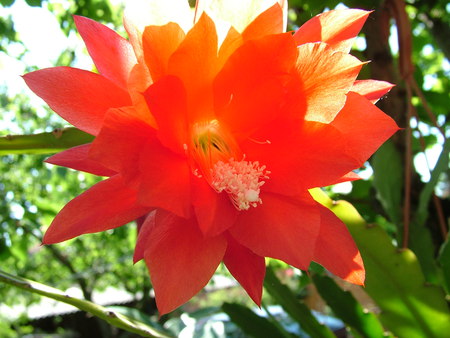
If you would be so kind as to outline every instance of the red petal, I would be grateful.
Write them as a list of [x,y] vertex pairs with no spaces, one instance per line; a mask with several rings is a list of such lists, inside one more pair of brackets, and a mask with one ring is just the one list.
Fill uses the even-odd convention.
[[185,37],[185,32],[175,23],[171,22],[163,26],[150,26],[146,27],[142,37],[145,61],[151,74],[152,79],[155,82],[164,75],[167,75],[169,58],[173,54]]
[[184,40],[170,58],[168,67],[169,73],[181,79],[186,89],[188,106],[190,116],[188,120],[192,121],[208,118],[212,116],[212,92],[211,83],[217,71],[218,55],[217,36],[214,23],[205,13],[187,34]]
[[162,78],[147,89],[144,95],[151,111],[156,120],[158,127],[157,135],[161,142],[173,151],[181,154],[185,153],[183,145],[188,143],[187,138],[188,128],[186,98],[186,92],[182,82],[177,77],[169,75]]
[[145,219],[138,232],[138,236],[136,244],[133,258],[133,262],[136,263],[144,258],[144,254],[148,247],[147,243],[151,232],[155,223],[155,219],[157,210],[152,210]]
[[235,133],[248,134],[257,129],[262,125],[266,124],[279,114],[284,101],[286,91],[285,87],[290,79],[287,75],[294,67],[297,56],[297,50],[291,35],[287,34],[272,35],[261,39],[248,41],[235,51],[216,78],[214,88],[216,105],[215,109],[220,121],[228,125],[229,129]]
[[142,149],[149,139],[155,138],[153,129],[145,122],[141,120],[136,110],[131,107],[126,107],[118,109],[110,109],[106,115],[101,131],[92,144],[89,156],[91,159],[101,163],[112,170],[122,173],[122,177],[128,182],[132,181],[138,178],[139,169],[137,165]]
[[136,203],[136,191],[130,189],[125,186],[120,176],[116,175],[95,185],[85,192],[69,202],[59,213],[52,222],[43,239],[43,244],[51,244],[61,242],[73,238],[82,234],[98,232],[118,227],[127,223],[148,212],[150,208],[141,206]]
[[161,315],[170,312],[185,303],[202,289],[209,281],[223,257],[226,249],[226,240],[221,236],[210,238],[204,238],[192,219],[188,220],[177,217],[172,214],[158,210],[153,227],[147,239],[147,249],[145,253],[145,260],[149,269],[159,311]]
[[129,89],[129,93],[136,111],[140,112],[141,116],[146,116],[149,124],[156,129],[156,122],[149,109],[146,101],[143,94],[149,87],[153,82],[150,75],[149,71],[145,64],[141,63],[137,63],[132,69],[129,77],[128,85]]
[[143,147],[139,162],[137,163],[140,173],[140,183],[138,199],[141,204],[150,206],[154,208],[162,208],[182,217],[190,217],[191,211],[191,192],[190,187],[191,173],[186,158],[175,153],[164,147],[157,142],[157,140],[151,141]]
[[263,204],[244,212],[240,213],[235,226],[230,228],[230,232],[236,240],[259,256],[276,258],[303,270],[307,269],[313,256],[315,244],[320,228],[320,215],[316,203],[308,196],[296,199],[281,196],[266,192],[260,194]]
[[388,82],[375,80],[356,80],[352,87],[351,91],[355,92],[363,96],[369,100],[373,103],[376,103],[379,99],[390,91],[395,85]]
[[218,193],[211,188],[204,178],[193,178],[192,193],[192,202],[195,212],[197,221],[200,229],[205,236],[214,236],[220,234],[233,225],[237,217],[238,212],[231,202],[227,194],[225,193]]
[[176,23],[177,24],[186,31],[192,26],[192,14],[188,2],[184,0],[166,0],[162,1],[146,0],[135,0],[131,1],[128,1],[124,13],[124,26],[130,38],[130,41],[133,46],[134,50],[139,62],[143,62],[142,36],[146,26],[162,26],[170,22]]
[[264,257],[259,256],[257,255],[247,248],[241,245],[229,235],[228,237],[228,244],[223,261],[230,272],[244,288],[255,303],[259,306],[261,305],[262,291],[266,268]]
[[278,34],[283,32],[283,11],[279,4],[275,2],[275,4],[257,16],[245,29],[242,33],[244,40],[256,39],[261,38],[268,35],[274,34]]
[[74,20],[78,30],[85,43],[89,53],[93,60],[99,72],[104,76],[119,86],[126,90],[128,77],[132,68],[137,62],[134,52],[130,43],[125,39],[109,28],[93,20],[80,16],[74,16]]
[[344,106],[346,99],[346,95],[353,85],[363,64],[359,60],[352,56],[345,53],[335,51],[325,44],[321,43],[308,43],[298,47],[299,55],[297,61],[297,73],[303,85],[303,91],[306,98],[307,109],[305,118],[308,120],[327,123],[331,122],[339,111]]
[[365,272],[362,259],[357,247],[345,225],[328,209],[319,205],[321,218],[320,233],[317,240],[313,260],[327,268],[331,272],[349,282],[360,285],[364,285]]
[[48,158],[45,162],[52,164],[69,168],[90,173],[95,175],[102,176],[112,176],[118,173],[105,167],[101,164],[88,158],[88,154],[91,147],[91,143],[71,148],[56,154]]
[[299,45],[311,42],[324,42],[330,45],[333,49],[348,53],[353,43],[354,39],[358,34],[370,13],[371,12],[357,9],[343,9],[341,10],[333,10],[318,15],[308,21],[298,29],[294,36],[297,43]]
[[362,178],[357,174],[353,172],[350,172],[341,177],[335,182],[330,184],[330,185],[335,184],[346,182],[354,181],[359,180]]
[[342,110],[331,124],[342,133],[345,144],[342,145],[347,154],[355,160],[357,168],[359,167],[388,139],[399,129],[393,120],[365,98],[358,94],[353,92],[349,92],[347,102]]
[[24,79],[30,89],[43,99],[56,112],[66,120],[78,128],[91,134],[96,135],[100,129],[107,110],[111,108],[126,106],[131,104],[128,94],[113,83],[102,76],[94,73],[74,68],[66,67],[55,67],[40,70],[24,75]]

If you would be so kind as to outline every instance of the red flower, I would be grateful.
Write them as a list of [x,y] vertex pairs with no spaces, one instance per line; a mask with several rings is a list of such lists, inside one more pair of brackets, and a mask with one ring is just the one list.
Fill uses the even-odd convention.
[[[233,2],[233,8],[225,1],[198,2],[193,26],[187,18],[190,14],[186,1],[154,1],[138,3],[136,12],[129,8],[124,19],[130,42],[103,25],[82,17],[75,17],[75,21],[100,74],[67,67],[44,69],[25,75],[26,84],[61,116],[77,127],[96,136],[93,143],[70,149],[51,157],[47,162],[109,177],[68,203],[55,218],[44,238],[44,244],[57,243],[79,235],[115,228],[147,214],[139,233],[135,254],[136,261],[144,258],[149,268],[160,313],[167,313],[184,303],[205,286],[222,260],[256,303],[260,305],[266,257],[279,259],[305,271],[312,260],[320,263],[333,273],[353,283],[364,284],[364,269],[360,254],[345,226],[331,212],[314,201],[307,189],[358,179],[352,170],[360,167],[377,148],[398,129],[395,123],[372,104],[393,86],[374,80],[355,81],[363,63],[347,53],[369,13],[361,10],[339,10],[327,12],[312,19],[293,34],[284,33],[286,2],[265,1]],[[175,2],[180,10],[173,12]]]

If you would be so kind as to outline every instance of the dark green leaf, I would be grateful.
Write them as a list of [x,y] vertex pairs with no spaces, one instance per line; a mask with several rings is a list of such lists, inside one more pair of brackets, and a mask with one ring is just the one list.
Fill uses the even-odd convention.
[[374,172],[373,184],[377,192],[377,196],[387,214],[392,222],[396,224],[401,224],[401,210],[403,179],[403,170],[402,159],[400,155],[392,142],[388,141],[373,155],[372,161],[372,165]]
[[446,290],[449,295],[450,291],[450,238],[447,238],[447,240],[442,246],[439,257],[439,262],[442,268],[443,274]]
[[28,5],[34,7],[41,7],[42,5],[42,0],[25,0]]
[[276,325],[267,319],[256,315],[253,311],[248,308],[238,304],[232,303],[224,303],[222,306],[223,311],[230,317],[231,321],[241,328],[243,332],[250,336],[255,337],[262,337],[285,338],[290,336],[287,332],[283,331]]
[[269,265],[267,268],[264,284],[265,289],[269,292],[276,302],[277,304],[281,305],[286,312],[297,322],[298,322],[304,331],[313,337],[335,337],[331,330],[327,327],[319,323],[306,305],[296,298],[295,294],[285,285],[281,283]]
[[344,291],[330,278],[326,276],[322,276],[318,274],[313,274],[313,281],[321,296],[327,303],[333,311],[335,315],[344,321],[348,325],[354,329],[365,338],[377,338],[385,336],[383,327],[376,316],[372,313],[364,311],[363,307],[357,301],[350,292]]

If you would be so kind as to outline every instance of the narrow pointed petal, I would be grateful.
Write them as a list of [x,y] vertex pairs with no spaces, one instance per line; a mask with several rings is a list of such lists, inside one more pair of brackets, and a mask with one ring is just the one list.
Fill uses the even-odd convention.
[[223,257],[226,249],[226,242],[224,237],[204,238],[193,220],[186,220],[169,213],[161,211],[157,211],[155,223],[147,239],[147,249],[144,254],[145,260],[149,269],[159,311],[161,315],[172,311],[186,302],[201,290],[209,281]]
[[321,218],[320,233],[317,239],[315,248],[313,261],[322,265],[334,274],[351,283],[360,285],[364,285],[365,273],[363,262],[358,249],[345,225],[328,209],[319,205]]
[[346,100],[346,95],[353,85],[363,64],[357,58],[345,53],[337,52],[324,43],[307,43],[298,47],[297,73],[303,85],[303,91],[306,98],[306,120],[328,123],[332,121],[336,115],[344,105]]
[[349,182],[358,180],[362,179],[359,175],[353,172],[350,172],[341,177],[335,182],[330,184],[330,185],[335,184],[346,182]]
[[192,203],[194,207],[195,213],[199,228],[205,236],[214,236],[223,232],[232,226],[236,220],[238,215],[238,210],[234,207],[226,193],[218,193],[212,189],[205,179],[194,177],[192,187]]
[[317,205],[310,197],[306,195],[296,199],[281,196],[266,192],[260,196],[264,204],[241,213],[236,221],[236,225],[229,230],[232,236],[241,244],[260,256],[276,258],[300,269],[307,269],[313,256],[316,239],[319,234],[320,226],[320,215]]
[[51,244],[61,242],[83,234],[103,231],[121,226],[133,220],[149,211],[149,208],[141,206],[136,203],[136,191],[127,188],[118,174],[95,185],[85,192],[69,202],[58,214],[53,221],[45,234],[43,240],[43,244]]
[[139,62],[142,62],[144,57],[142,43],[142,36],[146,26],[162,26],[170,22],[178,24],[184,31],[188,31],[191,27],[193,22],[193,17],[188,2],[184,0],[134,0],[128,2],[124,13],[124,26],[128,33],[132,45]]
[[[215,103],[215,110],[221,122],[225,123],[233,133],[248,134],[274,119],[280,112],[286,96],[286,86],[290,79],[289,72],[294,68],[297,57],[297,49],[291,35],[287,34],[273,35],[245,43],[235,51],[216,78],[214,83]],[[236,74],[239,74],[239,81],[236,81]],[[255,55],[259,56],[256,60]]]
[[140,117],[139,113],[132,107],[125,107],[118,109],[112,109],[108,111],[104,120],[102,129],[99,134],[93,142],[88,156],[93,160],[100,163],[114,171],[122,173],[123,178],[126,182],[135,181],[138,177],[139,171],[136,163],[138,163],[142,149],[149,139],[155,138],[155,131],[144,121]]
[[144,254],[148,247],[148,243],[147,243],[154,226],[157,210],[152,210],[147,216],[138,231],[138,236],[133,257],[133,263],[136,263],[144,258]]
[[283,10],[277,2],[275,4],[257,16],[245,29],[242,33],[244,40],[256,39],[272,34],[278,34],[283,32]]
[[392,118],[387,115],[361,95],[353,92],[349,92],[346,104],[342,110],[331,124],[334,127],[340,131],[344,136],[346,153],[354,159],[357,167],[362,166],[365,161],[388,139],[396,132],[399,128]]
[[[247,26],[251,24],[256,17],[269,8],[280,1],[270,0],[251,0],[247,1],[237,0],[229,0],[225,1],[217,0],[197,0],[195,19],[197,22],[205,11],[216,19],[230,23],[238,32],[243,32]],[[275,33],[282,33],[282,25],[280,31]],[[283,11],[279,14],[283,15]]]
[[148,107],[147,103],[143,94],[149,87],[153,82],[149,71],[147,67],[144,63],[138,63],[132,69],[129,77],[128,82],[129,93],[134,106],[136,111],[140,112],[142,116],[146,116],[149,124],[156,129],[156,122]]
[[142,38],[143,44],[144,58],[148,68],[150,70],[151,76],[154,82],[166,75],[167,75],[169,58],[173,54],[185,37],[185,34],[178,24],[171,22],[163,26],[149,26],[145,28]]
[[324,42],[330,45],[333,49],[348,53],[350,50],[354,40],[363,26],[370,12],[358,9],[343,9],[339,10],[333,10],[318,15],[308,21],[298,29],[294,35],[298,45],[299,45],[311,42]]
[[186,158],[171,151],[167,148],[163,146],[156,140],[150,140],[147,144],[141,145],[142,149],[139,161],[135,164],[138,168],[140,174],[139,178],[140,182],[138,199],[141,204],[154,208],[160,208],[171,212],[181,217],[187,218],[191,216],[191,172]]
[[227,240],[228,244],[223,261],[227,268],[237,281],[241,284],[252,299],[259,307],[261,303],[263,284],[266,269],[265,262],[265,258],[257,255],[247,248],[239,244],[235,239],[228,235]]
[[56,67],[39,70],[29,73],[23,76],[25,81],[32,91],[40,97],[56,112],[63,118],[78,128],[88,133],[95,135],[99,132],[105,115],[108,109],[125,106],[129,106],[131,102],[128,94],[117,86],[112,82],[100,75],[90,72],[74,68],[66,67]]
[[355,92],[363,96],[369,100],[373,103],[375,103],[382,97],[388,93],[395,85],[388,82],[375,80],[356,80],[352,87],[351,91]]
[[217,35],[214,22],[204,13],[201,18],[187,34],[183,41],[169,59],[168,69],[168,73],[177,77],[182,81],[186,90],[189,115],[189,121],[207,118],[212,116],[213,101],[211,84],[218,70],[218,44]]
[[180,79],[174,76],[169,75],[162,78],[157,82],[150,86],[144,94],[148,105],[157,123],[158,127],[157,134],[160,141],[167,147],[176,153],[185,154],[184,145],[188,143],[188,137],[187,104],[186,91]]
[[126,90],[128,78],[130,72],[132,68],[137,62],[132,46],[128,41],[109,28],[93,20],[80,16],[74,16],[74,20],[78,31],[82,37],[85,43],[89,53],[93,60],[99,72],[117,85]]
[[48,158],[45,162],[52,164],[90,173],[95,175],[102,176],[114,176],[117,172],[106,167],[100,163],[92,160],[88,156],[91,147],[91,143],[83,145],[71,148],[56,154]]

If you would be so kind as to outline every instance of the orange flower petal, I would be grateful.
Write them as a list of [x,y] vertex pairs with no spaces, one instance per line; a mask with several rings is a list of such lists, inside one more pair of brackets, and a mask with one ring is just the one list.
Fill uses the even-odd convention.
[[313,256],[315,242],[320,230],[320,216],[318,207],[311,197],[307,195],[294,199],[266,192],[260,195],[264,204],[240,213],[235,226],[229,229],[233,238],[259,256],[270,257],[282,260],[287,263],[303,270],[307,269]]
[[375,80],[356,80],[352,87],[351,91],[355,92],[363,96],[369,100],[373,103],[376,103],[380,98],[388,93],[395,85],[388,82]]
[[245,29],[242,33],[244,40],[248,40],[261,38],[268,35],[282,33],[284,24],[283,19],[283,11],[279,4],[275,2],[275,4],[257,16]]
[[218,51],[217,36],[214,23],[205,13],[187,34],[184,40],[170,58],[168,67],[169,73],[181,79],[187,92],[188,112],[190,121],[205,119],[212,117],[212,94],[211,83],[218,70]]
[[357,93],[349,92],[346,104],[342,110],[331,124],[341,132],[343,136],[342,140],[345,140],[345,152],[354,159],[356,168],[362,166],[367,159],[388,139],[396,132],[400,129],[393,120],[365,98]]
[[192,204],[193,204],[198,225],[204,236],[214,236],[223,232],[233,225],[238,215],[238,212],[231,202],[227,194],[225,193],[218,193],[211,188],[204,178],[198,178],[196,177],[192,179]]
[[140,173],[139,179],[140,183],[138,197],[138,203],[155,208],[161,208],[169,211],[181,217],[191,217],[191,193],[190,188],[191,172],[185,157],[176,154],[160,144],[157,140],[150,140],[145,144],[139,145],[142,149],[139,162],[137,163]]
[[78,30],[85,43],[89,53],[93,60],[99,72],[107,78],[123,89],[127,90],[127,83],[129,74],[132,68],[137,62],[133,49],[129,42],[114,31],[103,25],[93,20],[79,16],[74,16],[74,20]]
[[135,0],[128,1],[124,14],[124,25],[139,62],[143,62],[142,36],[146,26],[162,26],[170,22],[178,24],[182,29],[186,31],[192,27],[193,20],[190,8],[188,2],[184,0]]
[[185,34],[178,24],[171,22],[163,26],[150,26],[146,27],[142,36],[144,55],[145,61],[151,74],[151,76],[154,82],[163,76],[167,74],[168,68],[168,62],[170,57],[175,51],[183,40],[185,36]]
[[146,116],[149,124],[156,129],[156,122],[147,105],[147,103],[143,95],[143,94],[153,82],[151,78],[150,73],[146,65],[142,63],[138,63],[132,68],[128,82],[129,93],[136,111],[140,112],[141,116]]
[[100,75],[90,72],[74,68],[66,67],[56,67],[39,70],[29,73],[23,76],[25,81],[32,91],[40,97],[56,112],[63,118],[78,128],[88,133],[95,135],[99,132],[101,126],[105,115],[108,109],[115,107],[128,106],[131,104],[129,95],[112,82]]
[[348,53],[350,50],[353,43],[354,39],[358,34],[370,13],[371,12],[357,9],[342,9],[340,10],[333,10],[318,15],[308,21],[298,29],[294,35],[294,37],[298,45],[299,45],[311,42],[324,42],[330,45],[333,49]]
[[[196,6],[195,21],[198,21],[201,16],[205,11],[218,21],[224,21],[231,24],[238,32],[243,32],[247,26],[248,26],[263,12],[272,6],[276,3],[280,4],[277,6],[282,6],[281,16],[286,15],[287,20],[287,12],[284,11],[287,6],[286,1],[264,0],[249,0],[245,1],[239,0],[229,0],[225,1],[217,0],[198,0]],[[275,32],[278,33],[283,32],[283,25],[279,31]],[[276,21],[280,21],[277,17]]]
[[230,272],[235,278],[244,288],[255,303],[259,306],[261,305],[261,301],[263,288],[263,283],[266,269],[265,262],[265,258],[257,255],[247,248],[241,245],[234,239],[230,235],[227,238],[228,245],[223,259],[224,263]]
[[[288,74],[294,66],[297,55],[297,50],[291,35],[287,33],[285,34],[273,35],[256,40],[248,41],[235,51],[216,78],[214,85],[215,101],[215,108],[218,118],[227,125],[232,132],[246,135],[272,120],[279,113],[286,90],[285,89],[286,84],[289,80]],[[238,75],[240,81],[236,80]],[[255,59],[255,55],[260,56]]]
[[145,260],[150,272],[152,282],[155,292],[157,306],[161,315],[169,312],[182,305],[200,291],[209,281],[223,257],[226,249],[226,240],[221,236],[210,238],[204,238],[193,220],[188,221],[166,212],[158,210],[155,219],[149,218],[149,222],[155,221],[147,240],[147,249],[144,254]]
[[115,228],[131,221],[148,212],[150,208],[137,205],[136,200],[136,191],[127,188],[120,176],[116,175],[97,184],[65,205],[55,218],[46,232],[43,240],[43,244],[51,244],[64,241],[86,233],[93,233]]
[[160,141],[167,147],[176,153],[185,154],[183,145],[188,143],[188,128],[186,99],[186,91],[180,79],[174,76],[169,75],[162,78],[157,82],[150,86],[144,94],[148,105],[157,123],[158,127],[157,134]]
[[102,128],[99,134],[93,142],[88,156],[93,160],[100,163],[114,171],[121,172],[124,179],[127,183],[137,180],[139,172],[137,165],[143,145],[151,138],[155,138],[155,131],[146,123],[140,119],[137,111],[130,107],[125,107],[118,109],[112,109],[108,111],[105,117]]
[[101,164],[87,157],[92,144],[86,144],[75,147],[66,150],[56,154],[48,158],[45,162],[52,164],[90,173],[95,175],[102,176],[112,176],[118,173],[107,168]]
[[306,112],[306,120],[316,121],[326,123],[331,122],[339,111],[344,106],[347,92],[351,89],[356,78],[363,64],[357,58],[345,53],[337,52],[324,43],[309,43],[298,46],[299,53],[297,61],[297,74],[303,84],[303,91],[306,98],[307,111]]
[[345,225],[328,209],[319,205],[321,218],[320,233],[317,239],[314,254],[313,260],[327,268],[331,272],[349,282],[360,285],[364,285],[365,272],[362,259],[358,249]]

